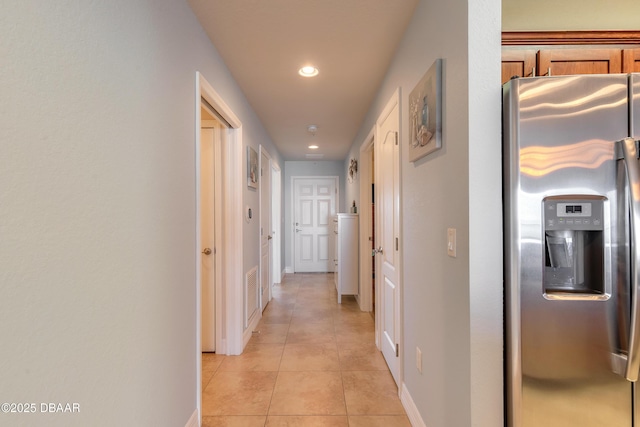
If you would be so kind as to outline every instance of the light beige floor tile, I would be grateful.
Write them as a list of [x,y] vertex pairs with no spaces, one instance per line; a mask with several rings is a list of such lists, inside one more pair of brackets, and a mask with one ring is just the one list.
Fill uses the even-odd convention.
[[202,422],[202,427],[264,427],[266,420],[266,416],[215,416],[213,417],[203,417]]
[[306,323],[292,322],[289,329],[286,344],[300,344],[304,343],[308,344],[319,343],[330,343],[335,342],[335,335],[332,322],[316,323]]
[[336,341],[343,343],[368,343],[375,342],[375,332],[373,329],[371,330],[360,329],[346,328],[342,325],[338,324],[336,327]]
[[280,371],[336,371],[340,370],[340,365],[336,343],[326,343],[324,344],[287,344],[285,347],[280,367]]
[[347,405],[349,415],[402,415],[406,413],[398,397],[396,385],[390,373],[382,371],[343,371],[342,375],[344,387],[345,398]]
[[221,355],[214,353],[202,353],[202,371],[216,371],[226,356],[225,355]]
[[411,427],[411,424],[407,416],[401,415],[403,416],[349,416],[349,427]]
[[312,309],[296,308],[293,313],[292,321],[301,320],[309,322],[318,321],[327,321],[333,323],[332,313],[330,309],[318,309],[316,308]]
[[204,390],[214,375],[216,371],[206,371],[202,370],[201,385],[203,392]]
[[344,416],[268,416],[266,427],[349,427],[348,417]]
[[382,354],[373,343],[345,343],[339,342],[338,348],[341,370],[346,371],[386,371],[389,370]]
[[223,415],[267,415],[277,376],[277,372],[225,372],[217,371],[203,392],[202,401],[202,416]]
[[268,415],[346,415],[346,411],[341,378],[339,372],[323,371],[325,372],[279,372]]
[[273,313],[267,312],[263,313],[263,316],[260,323],[267,324],[289,324],[291,320],[293,313],[293,309],[289,310],[284,310]]
[[227,356],[220,366],[218,371],[278,371],[284,346],[283,344],[259,344],[248,344],[241,355],[231,356]]
[[280,344],[285,344],[286,339],[289,328],[289,324],[265,323],[260,322],[256,328],[257,333],[253,334],[249,344],[263,343]]

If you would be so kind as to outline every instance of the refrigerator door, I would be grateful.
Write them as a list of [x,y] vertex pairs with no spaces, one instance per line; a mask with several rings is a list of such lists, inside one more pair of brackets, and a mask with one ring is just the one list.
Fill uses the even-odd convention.
[[[628,214],[618,210],[627,206],[615,143],[628,135],[628,78],[624,75],[548,77],[512,80],[504,86],[504,112],[505,294],[507,325],[507,391],[508,425],[512,427],[632,427],[632,384],[622,377],[620,361],[627,349],[629,297],[628,242],[616,240],[627,235]],[[583,218],[587,218],[590,226],[582,227]],[[570,223],[564,231],[559,226]]]

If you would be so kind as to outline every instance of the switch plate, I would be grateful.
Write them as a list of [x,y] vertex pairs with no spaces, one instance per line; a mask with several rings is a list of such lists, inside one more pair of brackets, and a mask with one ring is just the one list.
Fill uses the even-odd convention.
[[422,355],[421,351],[419,347],[416,347],[416,365],[417,369],[421,374],[422,372]]
[[447,254],[450,256],[455,258],[457,255],[456,250],[456,229],[454,228],[448,228],[447,231]]

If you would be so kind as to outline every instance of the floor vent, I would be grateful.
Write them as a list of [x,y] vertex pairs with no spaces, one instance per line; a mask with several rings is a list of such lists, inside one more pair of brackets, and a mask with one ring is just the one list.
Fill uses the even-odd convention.
[[255,266],[246,273],[245,282],[245,293],[244,328],[246,329],[252,321],[253,317],[259,313],[259,299],[257,275],[258,271],[258,266]]

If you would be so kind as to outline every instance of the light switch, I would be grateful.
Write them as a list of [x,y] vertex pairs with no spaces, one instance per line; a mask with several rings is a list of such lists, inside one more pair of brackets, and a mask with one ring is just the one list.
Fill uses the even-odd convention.
[[456,229],[454,228],[448,228],[447,231],[447,254],[452,257],[456,258]]

